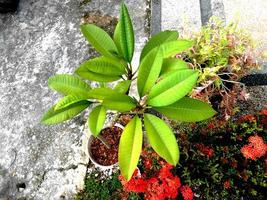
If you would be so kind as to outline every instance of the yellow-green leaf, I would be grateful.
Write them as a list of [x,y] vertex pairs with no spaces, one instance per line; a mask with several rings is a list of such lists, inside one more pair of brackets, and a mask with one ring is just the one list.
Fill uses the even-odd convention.
[[140,60],[144,60],[142,59],[153,49],[160,46],[162,44],[166,42],[177,40],[178,36],[178,32],[176,31],[172,31],[166,30],[168,31],[164,31],[152,36],[146,44],[143,49],[141,53]]
[[114,89],[116,91],[120,93],[125,94],[129,89],[132,81],[130,80],[124,80],[126,81],[122,81],[117,84]]
[[118,111],[123,112],[129,111],[136,107],[136,104],[132,98],[124,94],[118,93],[119,94],[111,95],[110,95],[103,100],[102,105],[106,107],[107,109],[114,110]]
[[44,115],[41,121],[44,124],[50,125],[51,124],[56,124],[64,121],[74,117],[75,116],[88,107],[88,106],[92,103],[86,100],[84,100],[72,104],[68,106],[61,109],[55,110],[55,106],[54,106],[47,111]]
[[187,97],[185,97],[170,105],[162,107],[159,107],[153,108],[157,111],[169,118],[172,119],[179,121],[186,122],[196,122],[204,120],[210,118],[216,114],[216,111],[207,103],[194,99]]
[[194,45],[194,41],[179,39],[179,40],[167,42],[162,44],[161,46],[164,58],[168,58],[168,57],[176,55],[176,54],[184,51],[188,49]]
[[142,61],[140,65],[138,75],[137,82],[138,92],[140,96],[141,97],[148,93],[152,87],[155,83],[158,78],[160,73],[163,60],[162,53],[160,48],[154,48],[153,50],[148,53]]
[[162,67],[161,70],[160,76],[164,76],[164,77],[170,73],[172,73],[172,72],[177,70],[188,69],[188,65],[185,61],[175,58],[165,58],[163,61]]
[[144,117],[144,122],[146,133],[147,136],[150,144],[155,151],[156,152],[169,163],[173,165],[175,165],[178,163],[180,154],[179,151],[178,145],[175,137],[172,131],[168,125],[163,121],[157,117],[153,115],[149,114],[145,114]]
[[155,85],[153,87],[150,92],[148,96],[148,105],[154,106],[155,107],[166,106],[171,104],[177,101],[182,98],[190,92],[193,88],[197,81],[198,77],[198,72],[193,70],[187,69],[185,70],[181,70],[175,71],[169,75],[165,77],[165,78]]
[[125,4],[122,2],[121,6],[120,15],[120,19],[119,24],[120,22],[119,28],[120,34],[118,35],[119,39],[119,45],[121,49],[121,53],[122,53],[125,60],[129,62],[131,62],[133,56],[134,50],[134,34],[132,22],[128,12],[128,10]]
[[88,121],[88,125],[92,134],[96,137],[100,132],[102,130],[106,117],[106,108],[100,105],[92,109],[92,110],[89,115]]
[[142,148],[142,127],[140,118],[136,115],[127,125],[124,129],[120,140],[119,147],[119,151],[118,155],[119,165],[121,172],[123,176],[126,180],[130,180],[137,166],[140,155]]
[[81,101],[86,100],[86,99],[81,97],[70,95],[63,97],[56,105],[54,109],[57,110],[70,106],[70,105]]
[[65,95],[72,95],[80,97],[88,97],[88,93],[91,89],[91,87],[79,78],[72,75],[63,74],[61,75],[56,75],[52,77],[49,78],[48,83],[49,87],[54,90],[59,92]]
[[116,46],[111,37],[102,29],[92,24],[83,24],[85,25],[81,25],[81,30],[83,34],[85,37],[94,48],[101,54],[107,57],[109,57],[114,58],[118,51]]

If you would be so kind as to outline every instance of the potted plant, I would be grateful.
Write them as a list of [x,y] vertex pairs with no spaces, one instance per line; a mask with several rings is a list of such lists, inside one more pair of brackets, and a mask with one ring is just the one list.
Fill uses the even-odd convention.
[[[48,80],[49,87],[65,95],[61,100],[44,114],[42,121],[45,124],[55,124],[70,119],[91,105],[95,105],[90,114],[89,113],[88,124],[91,131],[94,136],[98,138],[104,123],[106,114],[110,110],[125,114],[129,114],[133,116],[129,122],[125,127],[120,138],[118,153],[119,166],[122,174],[126,180],[130,179],[136,168],[141,152],[143,140],[143,127],[149,143],[154,150],[164,159],[172,165],[176,165],[179,160],[179,148],[174,134],[169,126],[161,119],[154,115],[155,111],[171,119],[188,122],[195,121],[200,121],[211,117],[216,113],[209,104],[199,100],[193,99],[187,96],[193,89],[198,79],[198,71],[189,69],[185,62],[173,58],[176,54],[184,51],[191,47],[195,43],[189,40],[179,39],[177,31],[167,31],[161,32],[150,39],[142,50],[140,58],[140,64],[137,71],[133,71],[131,63],[134,51],[134,33],[132,23],[126,5],[122,2],[120,12],[120,18],[112,38],[102,29],[92,24],[81,25],[81,31],[90,44],[101,54],[101,56],[87,61],[81,64],[75,72],[76,75],[56,75]],[[129,93],[129,89],[134,79],[137,79],[137,87],[139,98],[136,98]],[[84,80],[100,82],[99,87],[95,88],[91,88]],[[119,81],[114,88],[109,87],[103,83]]]

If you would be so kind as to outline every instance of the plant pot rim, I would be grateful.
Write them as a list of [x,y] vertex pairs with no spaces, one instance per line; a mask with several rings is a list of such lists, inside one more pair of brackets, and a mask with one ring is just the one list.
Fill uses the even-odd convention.
[[[92,155],[91,150],[91,143],[92,141],[95,137],[91,134],[88,140],[88,144],[87,147],[89,158],[94,165],[102,170],[106,170],[111,169],[117,166],[118,166],[118,162],[114,164],[110,165],[102,165],[100,164],[96,161],[95,160]],[[122,129],[124,129],[124,126],[120,125],[122,124],[116,123],[113,125]],[[108,128],[112,126],[106,126],[108,127],[105,127],[101,130]]]

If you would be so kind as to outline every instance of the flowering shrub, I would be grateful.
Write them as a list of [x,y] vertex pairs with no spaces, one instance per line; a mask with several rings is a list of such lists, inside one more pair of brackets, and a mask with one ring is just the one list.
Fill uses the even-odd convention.
[[[181,179],[190,185],[198,199],[253,199],[262,200],[267,198],[267,183],[266,179],[267,175],[267,156],[266,152],[267,130],[267,109],[264,109],[256,114],[250,114],[231,119],[229,121],[219,120],[218,119],[203,123],[195,123],[181,128],[181,124],[177,125],[178,138],[180,142],[181,152],[181,158],[180,165],[173,169],[174,174],[178,174]],[[172,123],[173,127],[176,124]]]
[[189,185],[181,186],[181,182],[179,177],[174,175],[171,171],[173,167],[160,158],[157,154],[151,151],[144,151],[142,155],[144,159],[142,161],[140,168],[141,173],[136,169],[132,178],[127,182],[122,176],[119,178],[123,186],[125,191],[129,192],[133,192],[142,193],[145,200],[154,200],[175,199],[178,195],[180,188],[182,196],[186,200],[192,200],[194,195],[194,194]]

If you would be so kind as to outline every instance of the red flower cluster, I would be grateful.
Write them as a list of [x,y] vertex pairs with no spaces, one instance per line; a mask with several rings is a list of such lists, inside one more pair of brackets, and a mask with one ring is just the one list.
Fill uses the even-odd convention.
[[249,139],[249,143],[248,145],[244,145],[241,149],[241,152],[246,159],[249,159],[256,160],[256,159],[265,155],[267,150],[267,146],[264,142],[263,138],[257,135],[253,136],[250,136]]
[[226,180],[224,183],[224,187],[225,189],[229,189],[231,187],[231,183],[230,180]]
[[170,171],[173,167],[167,164],[160,169],[159,173],[155,176],[147,179],[145,173],[143,176],[139,175],[137,170],[135,171],[133,176],[129,182],[127,182],[121,175],[119,179],[124,187],[124,190],[128,192],[143,192],[146,200],[163,200],[167,198],[172,199],[176,198],[178,194],[178,190],[181,186],[180,178],[178,176],[174,176]]
[[256,121],[256,119],[254,115],[248,114],[249,115],[245,115],[240,118],[239,118],[238,122],[241,123],[248,122],[252,122]]
[[189,186],[190,185],[185,185],[181,187],[181,193],[184,199],[185,200],[193,200],[194,194],[192,190]]
[[214,150],[212,148],[208,147],[201,143],[202,144],[196,144],[195,147],[201,152],[206,155],[210,158],[214,156]]
[[267,109],[263,109],[262,111],[261,109],[261,114],[265,115],[266,117],[267,115]]

